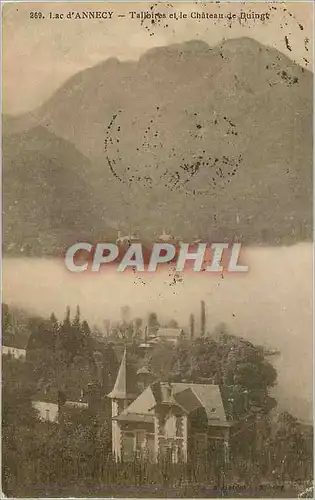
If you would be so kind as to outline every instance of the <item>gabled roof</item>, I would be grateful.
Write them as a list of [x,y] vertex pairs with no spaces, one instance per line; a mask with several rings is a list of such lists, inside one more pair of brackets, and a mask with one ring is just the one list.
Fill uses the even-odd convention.
[[203,406],[200,400],[199,400],[194,392],[190,386],[189,388],[185,389],[182,391],[174,395],[175,402],[188,413],[190,413],[196,410],[196,409],[203,408]]
[[108,397],[114,399],[126,399],[136,397],[138,393],[137,385],[136,374],[132,368],[127,364],[127,353],[126,349],[125,349],[113,390],[108,394]]
[[[189,413],[198,408],[197,401],[195,400],[199,400],[200,404],[205,410],[209,422],[221,421],[226,420],[226,416],[220,390],[219,385],[209,384],[179,383],[160,383],[161,393],[163,397],[163,401],[165,402],[165,388],[171,386],[172,390],[172,397],[176,400],[180,401],[180,406],[184,407]],[[162,400],[157,400],[158,405]]]
[[117,418],[118,420],[135,421],[143,421],[145,415],[150,418],[151,422],[156,410],[161,405],[175,405],[181,408],[186,414],[190,414],[202,407],[205,411],[209,425],[228,425],[219,386],[211,384],[168,383],[164,382],[156,382],[144,390]]
[[114,419],[123,420],[143,421],[144,416],[150,416],[153,420],[154,414],[152,408],[155,406],[156,402],[155,398],[153,394],[151,386],[149,386],[117,417]]

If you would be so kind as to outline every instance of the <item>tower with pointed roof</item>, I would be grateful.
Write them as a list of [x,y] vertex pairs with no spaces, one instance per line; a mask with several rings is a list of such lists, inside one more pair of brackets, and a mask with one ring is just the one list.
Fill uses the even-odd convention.
[[127,363],[127,351],[125,348],[113,390],[107,395],[111,399],[112,417],[112,449],[113,455],[117,458],[121,458],[121,432],[118,424],[114,417],[118,416],[137,396],[138,394],[136,375]]

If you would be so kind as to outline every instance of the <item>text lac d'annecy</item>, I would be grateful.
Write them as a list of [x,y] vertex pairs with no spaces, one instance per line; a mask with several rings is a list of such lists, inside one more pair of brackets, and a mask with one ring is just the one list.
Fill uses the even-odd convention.
[[[65,257],[65,263],[68,270],[75,273],[81,273],[85,271],[99,272],[102,267],[108,265],[116,267],[116,271],[121,272],[130,269],[141,272],[155,272],[161,266],[172,263],[179,273],[188,267],[196,272],[232,272],[243,273],[248,271],[248,266],[240,263],[241,253],[241,243],[230,243],[199,243],[193,246],[186,243],[181,243],[177,245],[165,243],[154,243],[149,248],[139,243],[131,243],[124,248],[114,243],[99,243],[95,245],[85,242],[73,244],[67,251]],[[81,259],[83,254],[85,258]]]

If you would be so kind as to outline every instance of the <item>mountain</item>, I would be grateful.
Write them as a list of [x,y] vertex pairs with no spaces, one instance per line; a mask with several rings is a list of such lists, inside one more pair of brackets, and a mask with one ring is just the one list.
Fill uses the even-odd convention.
[[3,136],[3,187],[4,235],[4,252],[11,254],[29,255],[38,254],[59,254],[78,239],[93,239],[94,235],[93,221],[96,217],[94,193],[90,186],[88,178],[91,168],[90,161],[81,154],[72,144],[40,126],[38,126],[25,132]]
[[[5,134],[23,130],[31,135],[35,124],[73,145],[90,163],[89,168],[72,169],[68,179],[76,179],[78,191],[79,172],[84,172],[92,191],[97,214],[94,225],[101,233],[104,225],[125,229],[129,227],[143,237],[152,237],[166,227],[183,238],[208,237],[216,241],[238,238],[249,244],[288,244],[312,238],[312,74],[273,48],[266,47],[248,37],[228,40],[213,48],[199,40],[149,50],[137,61],[122,62],[112,58],[73,76],[40,108],[22,118],[8,119],[4,128]],[[12,187],[5,183],[5,192]],[[60,206],[66,201],[62,196]]]

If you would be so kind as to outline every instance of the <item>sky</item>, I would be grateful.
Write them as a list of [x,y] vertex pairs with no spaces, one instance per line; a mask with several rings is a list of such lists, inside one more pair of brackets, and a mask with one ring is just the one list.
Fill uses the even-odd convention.
[[[246,36],[252,37],[262,43],[276,48],[303,66],[312,69],[312,12],[313,2],[276,3],[214,3],[208,4],[197,2],[168,4],[132,3],[95,3],[91,2],[45,3],[12,2],[3,5],[3,113],[20,114],[34,109],[40,105],[71,76],[77,72],[94,65],[110,57],[116,57],[121,60],[136,60],[147,50],[153,47],[195,39],[205,40],[211,47],[224,39]],[[270,13],[270,19],[265,21],[257,20],[240,21],[238,16],[235,21],[207,19],[201,20],[191,19],[191,12],[220,13],[227,14],[231,12],[239,15],[241,11],[248,13]],[[66,15],[69,11],[80,12],[88,10],[113,11],[112,19],[107,20],[49,19],[49,13]],[[129,11],[164,12],[168,17],[170,13],[181,12],[188,14],[187,19],[164,19],[152,27],[151,22],[130,18]],[[31,12],[40,12],[46,19],[30,19]],[[123,14],[127,17],[117,17]]]

